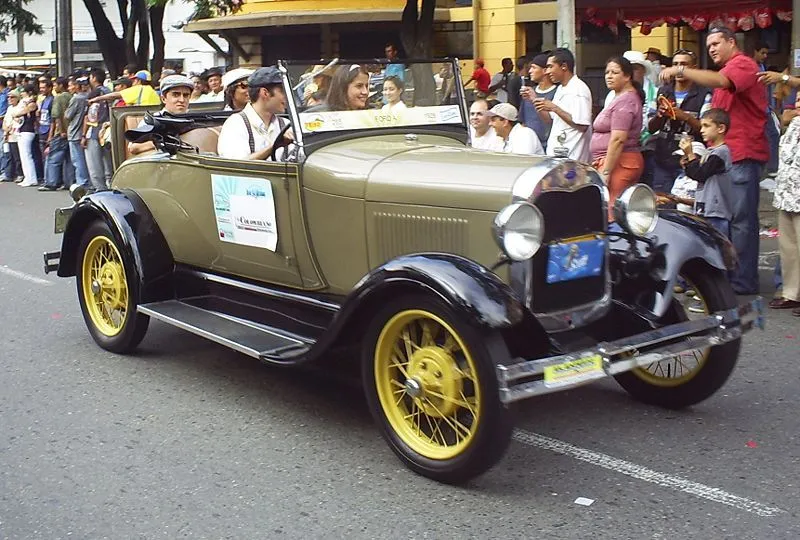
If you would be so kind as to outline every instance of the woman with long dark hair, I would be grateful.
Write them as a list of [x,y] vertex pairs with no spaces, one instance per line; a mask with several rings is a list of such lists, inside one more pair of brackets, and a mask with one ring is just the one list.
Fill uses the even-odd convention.
[[254,70],[245,68],[237,68],[226,73],[222,78],[224,93],[225,106],[223,110],[230,111],[241,111],[249,103],[248,82],[248,77],[252,74]]
[[624,190],[638,181],[644,169],[644,161],[641,154],[640,137],[643,122],[642,113],[644,94],[641,87],[633,78],[633,66],[626,58],[620,56],[609,59],[606,64],[605,79],[607,87],[615,93],[615,97],[611,103],[599,113],[593,124],[593,131],[590,147],[593,165],[601,174],[609,190],[610,197],[609,216],[613,220],[613,204]]
[[366,109],[369,95],[369,72],[363,67],[357,64],[349,66],[340,66],[336,71],[330,83],[327,99],[327,109],[333,111],[341,111]]

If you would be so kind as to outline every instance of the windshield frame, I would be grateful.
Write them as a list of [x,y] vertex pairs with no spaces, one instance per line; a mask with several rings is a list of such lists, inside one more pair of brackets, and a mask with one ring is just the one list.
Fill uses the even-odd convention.
[[[466,97],[457,58],[444,57],[446,58],[428,58],[422,59],[406,58],[393,61],[383,58],[350,59],[338,58],[316,60],[278,60],[277,65],[283,75],[284,89],[287,99],[287,107],[295,135],[295,142],[301,149],[322,144],[328,141],[351,137],[357,134],[363,135],[414,131],[415,132],[438,133],[451,137],[463,139],[469,144],[471,136],[469,128],[469,115],[466,103]],[[295,85],[299,87],[302,79],[292,80],[288,69],[293,66],[307,66],[319,64],[325,66],[320,72],[330,67],[352,64],[386,64],[409,64],[417,63],[432,64],[449,64],[454,77],[454,84],[456,103],[462,121],[457,124],[417,124],[320,132],[311,134],[302,130],[300,114],[308,111],[300,111],[296,100]]]

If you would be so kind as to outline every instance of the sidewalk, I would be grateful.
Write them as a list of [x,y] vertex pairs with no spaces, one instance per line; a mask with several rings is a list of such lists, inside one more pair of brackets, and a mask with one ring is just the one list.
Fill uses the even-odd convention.
[[777,220],[776,209],[772,206],[773,198],[773,192],[763,188],[760,191],[759,218],[761,230],[777,228]]

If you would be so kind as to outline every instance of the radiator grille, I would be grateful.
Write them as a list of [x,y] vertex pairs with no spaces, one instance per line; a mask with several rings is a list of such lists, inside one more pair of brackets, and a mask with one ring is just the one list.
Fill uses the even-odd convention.
[[467,231],[468,221],[464,219],[426,216],[421,215],[397,213],[375,212],[373,218],[375,226],[377,246],[377,257],[383,262],[398,256],[411,253],[432,251],[466,255],[467,247]]
[[[581,236],[592,233],[604,233],[607,221],[601,191],[594,186],[588,186],[571,192],[546,192],[537,197],[535,203],[544,216],[545,226],[545,236],[543,246],[530,262],[532,275],[532,295],[531,310],[535,313],[546,313],[564,310],[597,301],[604,295],[606,286],[605,270],[598,276],[550,284],[546,282],[547,261],[549,250],[547,244],[551,242]],[[605,260],[604,269],[609,263]]]

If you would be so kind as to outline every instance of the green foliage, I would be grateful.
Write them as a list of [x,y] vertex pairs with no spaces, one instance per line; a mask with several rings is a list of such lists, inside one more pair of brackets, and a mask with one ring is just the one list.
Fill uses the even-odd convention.
[[[233,14],[240,10],[242,6],[243,0],[197,0],[193,1],[187,0],[182,1],[193,4],[195,8],[190,20],[203,19]],[[159,6],[164,6],[168,3],[175,0],[147,0],[148,7]],[[8,0],[0,0],[2,2]]]
[[4,41],[8,38],[10,34],[14,34],[21,29],[24,34],[43,34],[42,26],[36,22],[36,16],[32,13],[23,8],[31,0],[0,0],[0,41]]

